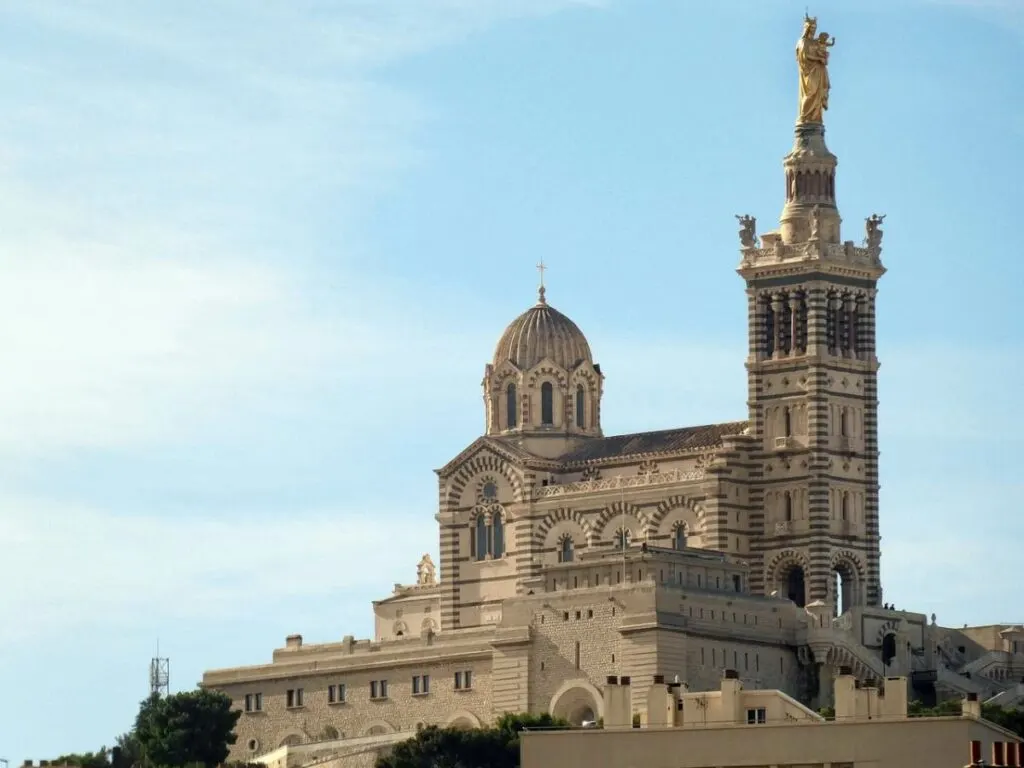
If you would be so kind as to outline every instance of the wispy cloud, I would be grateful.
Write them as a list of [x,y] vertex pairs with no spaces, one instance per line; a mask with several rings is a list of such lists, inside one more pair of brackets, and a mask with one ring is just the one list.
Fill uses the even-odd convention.
[[358,241],[351,236],[353,213],[396,175],[416,162],[415,127],[424,119],[424,105],[375,78],[376,67],[458,39],[497,22],[589,4],[572,0],[349,1],[325,10],[318,3],[197,2],[190,13],[129,2],[59,2],[4,9],[10,28],[34,28],[43,44],[4,47],[9,68],[22,75],[0,100],[8,119],[0,130],[0,207],[6,212],[0,267],[0,453],[30,456],[68,449],[161,441],[253,396],[272,396],[275,382],[294,391],[326,381],[397,340],[404,320],[417,313],[394,314],[392,327],[367,327],[367,321],[341,308],[309,308],[305,227],[326,224],[326,211],[312,212],[303,224],[294,215],[313,198],[330,210],[345,247],[332,256],[331,279],[368,302],[389,303],[386,287],[366,284],[352,264],[363,255]]
[[353,515],[354,510],[298,510],[286,517],[248,517],[244,525],[186,515],[156,518],[143,515],[117,516],[100,510],[35,499],[0,496],[0,505],[8,512],[0,517],[0,537],[5,543],[4,567],[8,572],[22,574],[18,589],[4,590],[0,597],[0,645],[22,641],[55,630],[93,631],[134,622],[147,606],[160,605],[160,620],[169,625],[185,620],[215,620],[227,623],[251,611],[254,594],[262,607],[279,606],[283,611],[290,598],[334,597],[350,589],[378,584],[380,578],[374,553],[386,548],[393,556],[411,564],[422,554],[424,543],[434,540],[430,516],[386,528],[375,524],[376,516],[401,517],[401,510],[374,509],[374,517]]

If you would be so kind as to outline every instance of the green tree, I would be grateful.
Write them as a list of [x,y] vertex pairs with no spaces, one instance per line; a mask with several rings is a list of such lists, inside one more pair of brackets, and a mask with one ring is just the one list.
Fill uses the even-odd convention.
[[475,729],[442,728],[431,726],[419,730],[415,736],[396,745],[390,754],[377,760],[375,768],[519,768],[519,734],[526,728],[566,728],[568,724],[547,714],[537,716],[522,714],[505,714],[491,727]]
[[[1024,738],[1024,709],[1014,708],[1006,708],[995,705],[982,704],[982,717],[987,720],[1011,731]],[[926,707],[918,699],[908,703],[908,715],[912,717],[941,717],[960,716],[962,712],[962,701],[958,699],[949,699],[933,707]]]
[[81,768],[110,768],[110,762],[107,748],[103,747],[98,752],[80,753],[61,755],[50,762],[60,765],[78,766]]
[[236,737],[233,731],[241,713],[233,710],[231,698],[222,693],[202,689],[161,697],[154,695],[142,702],[136,721],[134,733],[145,765],[167,768],[179,768],[193,763],[211,768],[221,764],[227,759],[230,745],[235,743]]

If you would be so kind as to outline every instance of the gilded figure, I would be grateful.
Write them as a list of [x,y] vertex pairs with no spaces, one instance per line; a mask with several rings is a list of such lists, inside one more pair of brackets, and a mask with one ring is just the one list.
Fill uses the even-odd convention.
[[805,15],[803,34],[796,47],[796,55],[799,71],[799,123],[823,123],[823,112],[828,109],[830,86],[828,67],[829,55],[828,48],[835,46],[835,38],[825,33],[817,34],[817,19]]

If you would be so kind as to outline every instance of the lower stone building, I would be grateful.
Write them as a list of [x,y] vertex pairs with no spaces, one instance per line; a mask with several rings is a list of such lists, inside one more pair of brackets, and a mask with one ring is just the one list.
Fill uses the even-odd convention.
[[[232,758],[275,761],[301,754],[369,755],[422,724],[477,726],[505,712],[551,712],[579,723],[603,717],[603,683],[610,674],[642,680],[677,676],[694,690],[717,689],[724,668],[735,670],[747,690],[777,689],[811,708],[830,704],[836,670],[848,667],[861,682],[899,675],[909,678],[914,696],[927,700],[971,694],[984,700],[1012,689],[1024,675],[1024,628],[1015,624],[952,630],[915,611],[897,610],[884,600],[880,568],[876,314],[883,216],[867,217],[863,243],[842,239],[836,195],[836,158],[825,145],[823,122],[801,121],[795,127],[793,148],[783,161],[787,191],[778,230],[758,235],[754,217],[740,216],[740,263],[747,299],[748,354],[746,418],[723,423],[607,437],[601,428],[605,373],[578,325],[548,303],[542,276],[537,302],[506,327],[483,374],[485,433],[438,471],[438,570],[425,555],[415,581],[374,604],[375,637],[314,644],[290,636],[268,664],[209,671],[202,684],[228,693],[243,712]],[[817,21],[806,19],[803,42],[813,39]],[[631,707],[644,709],[644,692],[633,691]]]
[[747,691],[729,670],[717,692],[685,693],[683,687],[657,679],[646,688],[648,721],[635,728],[628,707],[616,699],[629,699],[629,680],[608,679],[603,728],[526,732],[521,735],[522,768],[589,768],[596,765],[608,768],[631,768],[640,764],[651,768],[713,768],[791,766],[806,768],[903,768],[910,765],[934,768],[960,768],[964,766],[1020,766],[1024,753],[1019,736],[981,718],[978,697],[971,695],[964,702],[961,717],[911,718],[907,715],[908,679],[895,676],[863,688],[847,668],[835,680],[835,717],[827,720],[779,691]]

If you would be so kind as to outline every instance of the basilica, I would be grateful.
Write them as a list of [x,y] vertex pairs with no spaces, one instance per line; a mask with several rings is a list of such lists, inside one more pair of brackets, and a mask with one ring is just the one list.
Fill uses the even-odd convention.
[[753,217],[739,216],[739,274],[747,293],[747,402],[735,421],[611,436],[602,430],[603,372],[582,329],[548,302],[542,282],[536,302],[505,328],[482,375],[485,432],[437,472],[439,565],[424,555],[413,582],[374,603],[375,637],[311,643],[290,635],[267,664],[209,671],[202,685],[228,693],[242,712],[232,758],[251,760],[285,747],[304,747],[306,756],[370,755],[426,724],[477,727],[506,712],[550,712],[578,724],[603,718],[602,686],[609,676],[632,680],[634,716],[642,719],[647,685],[668,675],[694,691],[717,689],[726,670],[749,689],[774,688],[812,707],[828,706],[837,670],[850,670],[862,683],[897,676],[908,679],[912,696],[930,701],[951,696],[1012,697],[1024,670],[1024,627],[1007,625],[952,629],[886,603],[880,579],[876,289],[882,275],[882,216],[867,217],[862,241],[844,239],[837,201],[836,158],[826,145],[823,115],[828,101],[827,56],[809,18],[797,48],[801,103],[792,148],[782,162],[785,194],[778,228],[760,233]]

